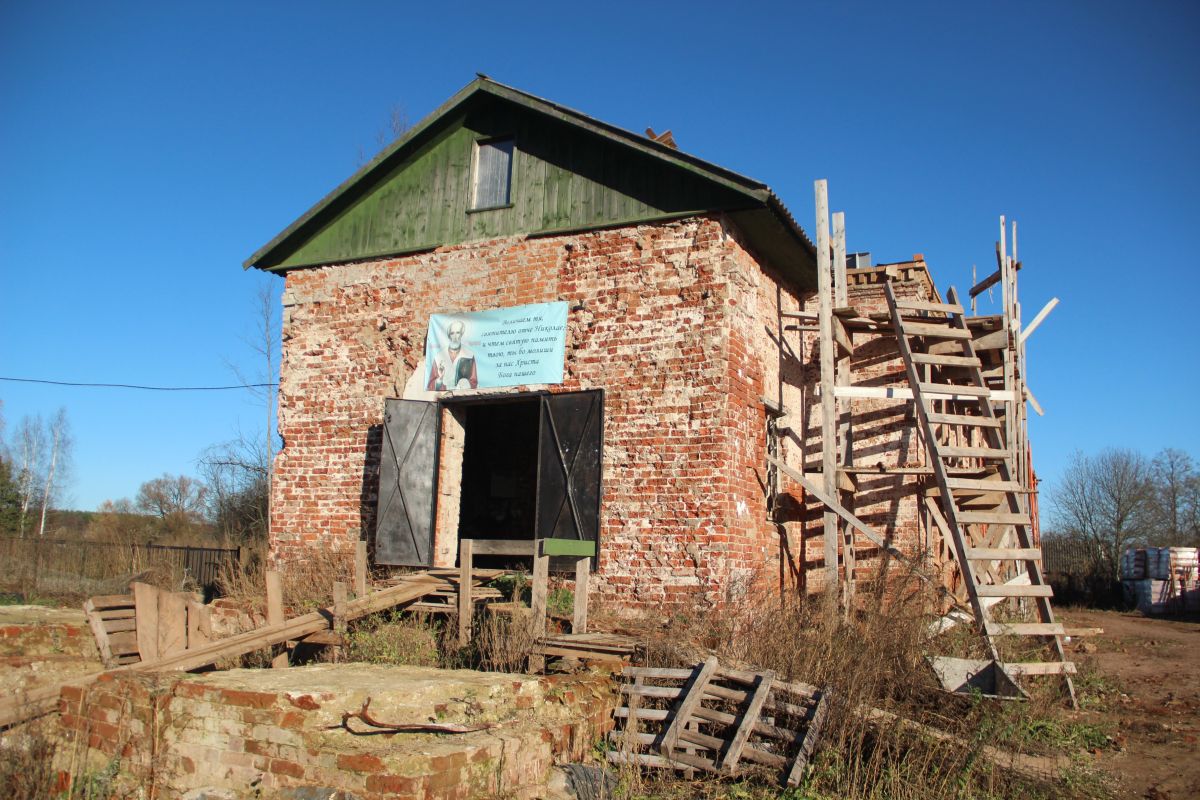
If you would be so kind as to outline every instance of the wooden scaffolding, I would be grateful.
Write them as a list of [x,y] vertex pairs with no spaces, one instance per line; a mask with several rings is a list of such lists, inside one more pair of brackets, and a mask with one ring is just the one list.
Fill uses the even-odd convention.
[[[836,592],[843,615],[856,609],[856,540],[863,539],[908,563],[914,575],[930,583],[943,595],[945,614],[934,627],[935,635],[961,623],[976,629],[989,656],[1008,676],[1060,675],[1074,705],[1073,666],[1063,654],[1063,627],[1054,620],[1050,590],[1042,571],[1025,403],[1043,413],[1026,382],[1026,339],[1059,301],[1053,299],[1023,328],[1017,289],[1017,231],[1001,217],[995,271],[970,288],[971,314],[960,303],[954,290],[922,300],[898,296],[889,267],[881,277],[888,310],[861,311],[848,305],[847,282],[865,271],[847,269],[844,214],[829,215],[826,181],[815,182],[818,281],[818,313],[784,313],[794,321],[789,330],[817,331],[821,457],[819,474],[790,468],[776,451],[767,455],[772,473],[787,475],[822,507],[825,590]],[[856,478],[863,473],[924,476],[919,502],[932,535],[925,553],[901,553],[884,534],[855,516]],[[907,401],[926,456],[923,466],[865,467],[853,463],[854,403],[878,398]],[[856,385],[853,373],[856,335],[893,338],[905,371],[898,386]],[[975,316],[976,298],[993,287],[1000,288],[1001,312],[990,316]],[[1016,661],[1004,656],[1022,653]]]

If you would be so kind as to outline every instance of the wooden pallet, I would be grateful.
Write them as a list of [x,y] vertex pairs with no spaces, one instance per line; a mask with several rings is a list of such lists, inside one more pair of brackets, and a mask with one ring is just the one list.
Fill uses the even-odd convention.
[[108,595],[92,597],[83,606],[87,620],[95,638],[105,668],[109,669],[122,665],[141,661],[137,642],[135,604],[133,595]]
[[534,654],[551,657],[573,658],[577,660],[615,664],[628,664],[635,656],[640,648],[639,642],[631,637],[616,634],[596,633],[574,633],[542,638],[533,649]]
[[[938,488],[937,497],[925,503],[949,550],[954,553],[976,628],[983,638],[989,654],[1009,675],[1061,675],[1073,707],[1076,703],[1071,677],[1075,666],[1066,660],[1062,643],[1063,627],[1056,623],[1050,601],[1053,593],[1042,572],[1040,547],[1033,540],[1031,512],[1023,497],[1028,491],[1016,466],[1019,458],[1004,436],[1012,426],[996,414],[972,336],[953,288],[948,291],[948,302],[937,307],[942,316],[913,323],[909,314],[930,304],[897,299],[890,281],[884,286],[897,341],[914,398],[916,410]],[[1051,661],[1002,664],[996,642],[1001,636],[1038,637],[1050,646]],[[1032,600],[1040,621],[1005,625],[993,617],[994,607],[1007,600]],[[951,467],[971,466],[979,470],[975,478],[952,475]],[[934,399],[950,395],[955,399]]]
[[752,672],[722,668],[715,656],[691,669],[626,667],[622,674],[627,682],[621,687],[627,703],[614,713],[623,724],[609,735],[616,748],[607,754],[610,762],[688,771],[697,769],[735,778],[754,766],[779,770],[781,785],[797,786],[817,746],[828,711],[827,693],[813,686],[779,681],[772,671]]

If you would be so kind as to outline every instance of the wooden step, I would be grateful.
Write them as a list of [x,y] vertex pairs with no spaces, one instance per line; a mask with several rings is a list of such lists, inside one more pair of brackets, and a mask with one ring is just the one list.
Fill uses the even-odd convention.
[[968,478],[961,478],[949,477],[946,482],[948,487],[951,491],[961,491],[1031,493],[1030,489],[1023,487],[1016,481],[1010,481]]
[[974,337],[970,331],[952,327],[947,324],[918,323],[902,320],[901,325],[903,332],[909,336],[924,336],[948,339],[970,339]]
[[981,367],[982,363],[978,357],[954,355],[946,355],[931,353],[911,353],[913,363],[950,367]]
[[989,397],[991,393],[991,389],[984,387],[949,384],[929,383],[923,382],[919,384],[921,392],[925,393],[956,394],[954,395],[977,397]]
[[1030,560],[1039,561],[1042,557],[1042,551],[1038,548],[966,548],[966,557],[970,560],[990,561],[995,560]]
[[1077,672],[1075,664],[1071,662],[1026,662],[1022,663],[1005,663],[1001,665],[1008,674],[1015,677],[1026,676],[1072,674]]
[[961,524],[988,524],[1011,525],[1030,525],[1031,521],[1028,514],[997,511],[985,511],[981,512],[963,511],[956,515],[957,521]]
[[894,302],[897,308],[905,310],[936,312],[961,315],[964,311],[961,305],[950,303],[939,303],[928,301],[903,299],[898,299]]
[[926,416],[931,424],[945,424],[982,427],[999,428],[1003,425],[998,419],[979,416],[935,413],[927,412]]
[[989,448],[937,446],[938,456],[945,458],[956,457],[969,457],[999,460],[1004,460],[1010,457],[1009,451],[1005,450],[998,450]]
[[1065,635],[1065,627],[1060,623],[999,623],[988,620],[985,624],[988,636],[1014,635],[1019,636],[1058,636]]
[[1012,597],[1053,597],[1053,589],[1048,585],[989,584],[975,586],[976,592],[979,597],[999,597],[1003,598]]

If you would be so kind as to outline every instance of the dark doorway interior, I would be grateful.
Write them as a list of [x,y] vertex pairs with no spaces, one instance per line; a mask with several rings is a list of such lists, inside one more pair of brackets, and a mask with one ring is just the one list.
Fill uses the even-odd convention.
[[534,539],[540,406],[537,397],[526,400],[472,404],[465,407],[465,438],[462,473],[459,538],[485,539]]

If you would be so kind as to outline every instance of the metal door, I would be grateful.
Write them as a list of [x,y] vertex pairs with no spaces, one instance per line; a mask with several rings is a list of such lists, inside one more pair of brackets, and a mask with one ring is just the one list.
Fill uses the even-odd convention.
[[433,557],[434,507],[436,487],[439,432],[438,403],[390,398],[386,400],[380,474],[379,500],[375,539],[375,563],[387,565],[431,566]]
[[536,531],[536,538],[557,538],[598,541],[599,507],[601,484],[601,458],[603,393],[597,390],[547,395],[542,397]]

